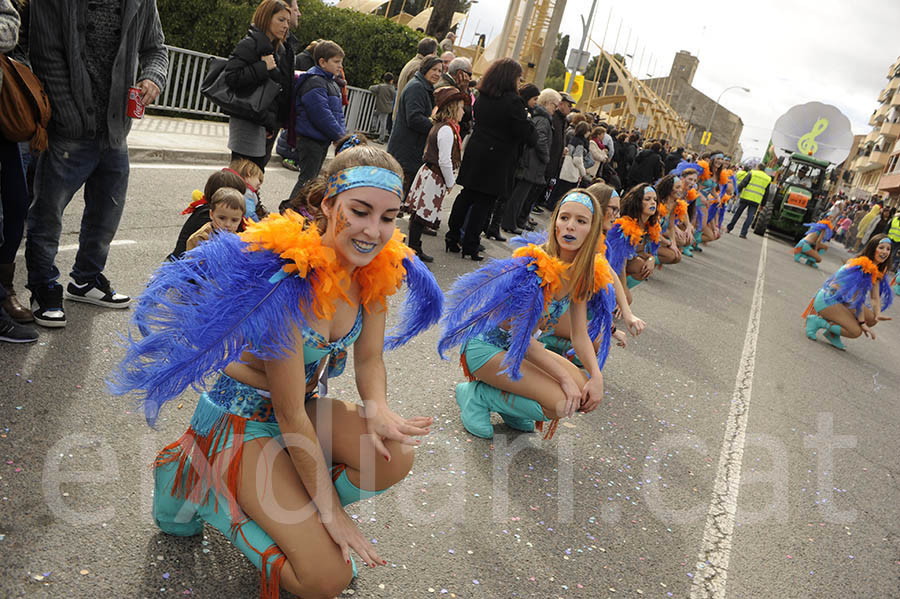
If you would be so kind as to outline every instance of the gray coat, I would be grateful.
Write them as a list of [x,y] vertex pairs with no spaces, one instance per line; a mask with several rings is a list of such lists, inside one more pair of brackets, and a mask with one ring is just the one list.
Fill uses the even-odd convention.
[[[52,115],[49,127],[50,134],[75,139],[91,138],[97,129],[97,120],[105,115],[95,115],[90,78],[84,61],[87,3],[82,0],[31,0],[29,42],[33,70],[42,83],[51,103]],[[114,61],[108,111],[105,117],[108,125],[109,144],[114,147],[123,146],[132,122],[126,112],[128,89],[139,80],[152,80],[162,91],[165,87],[168,65],[168,57],[155,0],[122,0],[121,41]]]
[[432,124],[430,117],[434,107],[433,86],[417,71],[400,95],[397,104],[398,108],[389,142],[386,150],[398,160],[404,172],[417,172],[424,162],[423,155],[428,135],[431,130]]
[[544,185],[546,181],[545,175],[550,157],[550,149],[552,138],[552,124],[550,114],[541,105],[535,105],[532,111],[532,119],[538,140],[534,146],[525,146],[516,174],[517,178],[536,185]]
[[[19,18],[18,13],[12,5],[10,0],[0,0],[0,53],[7,54],[11,52],[17,45],[19,26]],[[2,72],[0,72],[0,89],[2,89]]]

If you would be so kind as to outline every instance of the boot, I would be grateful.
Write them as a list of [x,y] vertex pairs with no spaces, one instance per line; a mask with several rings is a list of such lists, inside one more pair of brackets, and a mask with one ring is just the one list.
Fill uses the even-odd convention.
[[31,311],[20,303],[16,296],[13,284],[15,269],[15,263],[0,264],[0,283],[6,291],[7,297],[2,303],[2,307],[13,320],[19,323],[28,323],[34,321],[33,315]]
[[422,233],[425,228],[425,223],[421,218],[412,213],[409,224],[409,232],[408,245],[416,254],[422,262],[429,263],[433,262],[434,258],[423,251],[421,240]]
[[826,327],[825,339],[834,347],[843,351],[847,349],[841,340],[841,325],[833,324]]
[[525,432],[533,432],[535,428],[535,421],[546,421],[541,406],[536,401],[517,395],[505,392],[480,381],[457,384],[456,399],[461,411],[461,419],[465,428],[473,435],[488,439],[493,438],[493,429],[490,419],[491,411],[497,411],[509,427]]
[[827,329],[829,326],[828,322],[820,316],[816,314],[811,314],[806,317],[806,336],[810,339],[815,341],[816,339],[817,332],[822,329]]

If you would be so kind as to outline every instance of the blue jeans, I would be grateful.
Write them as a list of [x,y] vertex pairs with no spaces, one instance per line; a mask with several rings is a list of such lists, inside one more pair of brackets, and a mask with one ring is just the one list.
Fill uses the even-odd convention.
[[748,211],[747,217],[744,222],[741,229],[740,237],[746,237],[751,223],[759,206],[759,204],[742,199],[733,217],[727,227],[728,232],[731,232],[740,218],[746,208]]
[[109,147],[105,141],[89,139],[70,139],[51,135],[48,149],[40,155],[37,162],[34,186],[34,198],[29,210],[25,253],[28,276],[27,287],[32,290],[56,282],[60,274],[55,264],[62,227],[62,214],[75,194],[83,185],[85,206],[81,222],[78,251],[70,277],[78,283],[91,282],[104,270],[110,245],[116,233],[124,207],[129,175],[129,162],[127,146]]

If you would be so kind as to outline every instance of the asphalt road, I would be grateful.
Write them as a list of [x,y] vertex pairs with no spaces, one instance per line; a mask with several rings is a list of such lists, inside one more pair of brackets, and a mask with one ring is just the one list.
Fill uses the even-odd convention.
[[[577,597],[900,598],[900,497],[897,480],[900,368],[900,325],[895,320],[877,326],[878,340],[849,340],[846,353],[806,340],[800,314],[825,277],[837,269],[846,253],[830,251],[819,271],[792,262],[786,241],[767,239],[763,285],[756,284],[764,238],[752,235],[745,241],[729,235],[679,266],[666,268],[635,290],[635,312],[649,323],[646,332],[623,349],[614,348],[605,371],[606,401],[595,413],[564,422],[553,441],[509,430],[498,421],[494,443],[472,437],[460,426],[453,387],[463,378],[456,360],[442,361],[435,355],[436,331],[387,356],[390,401],[405,415],[434,415],[438,423],[419,451],[412,475],[390,493],[350,508],[390,565],[361,573],[343,597]],[[42,331],[38,345],[0,347],[0,595],[7,597],[256,597],[258,573],[217,531],[207,528],[202,538],[175,539],[158,532],[150,518],[151,461],[157,450],[185,431],[197,394],[191,391],[165,408],[155,431],[148,428],[129,402],[107,395],[103,381],[123,352],[116,344],[131,314],[68,302],[68,328]],[[201,188],[210,169],[134,168],[124,217],[106,271],[117,289],[134,295],[174,244],[192,188]],[[441,251],[441,238],[425,238],[426,249],[437,257],[432,269],[444,289],[473,264]],[[271,167],[261,194],[271,209],[292,186],[294,173]],[[66,213],[62,245],[76,245],[81,202],[78,196]],[[352,375],[330,381],[335,396],[356,398]],[[489,256],[508,256],[507,244],[487,241]],[[67,273],[75,251],[64,248],[57,261]]]

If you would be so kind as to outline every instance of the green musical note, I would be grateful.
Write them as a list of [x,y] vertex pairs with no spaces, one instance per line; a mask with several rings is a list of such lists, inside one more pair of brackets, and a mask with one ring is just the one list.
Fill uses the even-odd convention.
[[815,123],[812,130],[808,133],[799,138],[797,147],[801,153],[815,155],[818,150],[818,145],[815,140],[815,138],[823,133],[829,127],[829,121],[825,118],[820,118]]

